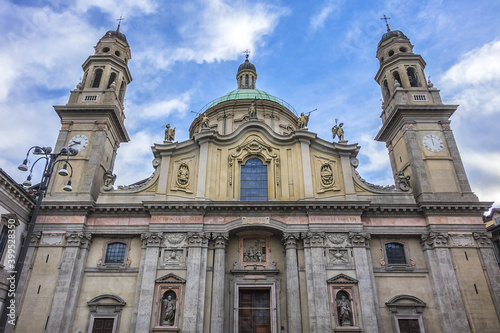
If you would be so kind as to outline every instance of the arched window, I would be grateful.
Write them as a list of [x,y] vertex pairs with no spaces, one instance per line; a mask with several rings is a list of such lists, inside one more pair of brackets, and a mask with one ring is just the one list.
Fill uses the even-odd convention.
[[111,85],[115,80],[117,75],[115,74],[117,73],[112,72],[114,73],[111,73],[110,77],[108,82],[107,89],[109,89]]
[[120,264],[124,263],[126,255],[126,251],[127,245],[124,243],[115,242],[107,245],[107,249],[105,259],[105,263],[108,264]]
[[408,77],[411,87],[418,87],[420,86],[419,83],[416,71],[414,68],[410,67],[407,69],[407,73]]
[[267,167],[259,158],[251,158],[245,163],[247,164],[241,166],[241,177],[240,200],[245,201],[268,201],[268,182]]
[[240,76],[240,88],[243,88],[243,76]]
[[123,102],[125,91],[125,83],[123,80],[122,82],[119,93],[119,98],[120,102]]
[[398,71],[394,71],[393,74],[393,76],[395,83],[396,81],[400,84],[398,85],[402,87],[402,85],[399,73]]
[[390,265],[404,265],[406,264],[406,260],[404,248],[404,245],[399,243],[387,243],[385,246],[386,253],[387,259],[387,264]]
[[245,76],[245,88],[249,88],[249,78],[248,74],[246,75]]
[[251,88],[254,89],[254,78],[252,75],[251,82]]
[[93,80],[91,86],[93,88],[99,88],[101,79],[102,78],[103,70],[100,68],[99,68],[94,71],[94,75]]

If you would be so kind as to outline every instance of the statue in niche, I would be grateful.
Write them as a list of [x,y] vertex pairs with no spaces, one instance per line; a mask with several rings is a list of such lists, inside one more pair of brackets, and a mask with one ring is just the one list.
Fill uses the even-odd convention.
[[201,120],[201,130],[208,129],[209,129],[209,119],[206,114],[203,114],[203,116]]
[[243,262],[266,262],[266,251],[265,240],[261,239],[245,239],[243,246]]
[[332,168],[330,164],[323,164],[321,167],[320,175],[321,177],[321,182],[323,186],[332,186],[334,181]]
[[170,126],[170,124],[167,124],[165,128],[165,141],[174,141],[175,139],[175,128],[172,129]]
[[187,164],[183,163],[181,164],[180,164],[177,175],[177,184],[182,187],[184,187],[188,185],[189,179],[189,168]]
[[345,295],[342,295],[340,299],[337,299],[337,303],[338,317],[340,326],[352,326],[351,317],[352,312],[349,299],[347,299]]
[[257,119],[257,102],[256,97],[253,102],[251,104],[248,110],[248,112],[250,119]]
[[173,300],[171,295],[168,295],[165,299],[164,297],[162,303],[164,310],[164,319],[162,323],[162,325],[173,326],[175,321],[176,304],[176,300],[175,299]]
[[[343,123],[341,123],[338,125],[336,124],[332,129],[333,138],[334,140],[337,135],[339,139],[339,143],[341,141],[344,141],[344,136]],[[336,121],[337,123],[337,118]]]

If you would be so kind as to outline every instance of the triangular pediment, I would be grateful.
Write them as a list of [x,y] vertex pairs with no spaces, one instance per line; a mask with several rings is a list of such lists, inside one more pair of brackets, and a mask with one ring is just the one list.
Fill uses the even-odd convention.
[[186,280],[172,273],[170,273],[166,275],[155,280],[157,281],[154,282],[159,283],[168,283],[172,284],[176,283],[180,283],[184,284],[186,281]]
[[339,274],[327,280],[327,283],[332,284],[357,284],[358,282],[359,281],[355,279],[344,274]]

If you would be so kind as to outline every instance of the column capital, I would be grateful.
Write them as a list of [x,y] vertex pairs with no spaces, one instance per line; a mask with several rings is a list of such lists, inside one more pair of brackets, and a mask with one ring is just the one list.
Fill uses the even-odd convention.
[[225,232],[227,233],[212,233],[211,237],[214,242],[214,247],[216,248],[220,248],[224,249],[226,246],[229,239],[229,233]]
[[353,247],[369,247],[369,240],[371,239],[371,235],[367,232],[361,231],[363,232],[349,232],[348,237],[350,242]]
[[421,235],[421,239],[420,241],[422,246],[424,250],[438,248],[444,248],[448,247],[448,240],[449,236],[448,233],[444,232],[443,233],[439,232],[432,232],[431,230],[431,232],[424,234]]
[[301,236],[302,237],[304,241],[304,245],[310,247],[323,247],[325,238],[326,238],[326,233],[324,232],[309,232],[305,233],[302,233]]
[[79,232],[66,232],[65,236],[66,238],[66,242],[68,246],[79,246],[83,248],[88,248],[90,245],[92,237],[91,233]]
[[35,246],[39,244],[42,234],[42,232],[40,231],[38,232],[33,234],[30,241],[30,245]]
[[164,237],[162,232],[155,233],[151,233],[150,232],[142,234],[141,235],[141,239],[143,243],[143,246],[154,247],[159,247],[161,244]]
[[479,247],[491,247],[491,243],[492,233],[490,232],[473,232],[473,238],[475,239],[478,246]]
[[284,232],[283,234],[282,241],[285,246],[286,249],[292,248],[296,248],[297,246],[297,242],[300,238],[300,233],[294,233]]
[[206,246],[210,237],[210,234],[202,232],[188,232],[187,235],[188,246],[193,247],[197,247]]

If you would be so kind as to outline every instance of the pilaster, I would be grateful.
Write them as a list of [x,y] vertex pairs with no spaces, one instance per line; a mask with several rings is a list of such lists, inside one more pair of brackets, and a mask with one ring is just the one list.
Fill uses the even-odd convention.
[[314,197],[314,193],[312,179],[312,174],[310,154],[310,148],[309,150],[310,141],[303,138],[300,139],[301,151],[302,163],[304,187],[304,191],[305,199],[311,199]]
[[184,298],[184,304],[182,328],[182,333],[192,333],[203,332],[204,302],[206,279],[206,259],[208,239],[208,235],[202,232],[190,232],[187,234],[188,240],[188,252],[186,283],[186,290]]
[[372,267],[371,255],[369,248],[369,242],[371,238],[370,234],[366,232],[350,232],[348,235],[353,251],[354,260],[358,282],[359,296],[362,314],[363,330],[365,332],[383,332],[380,328],[380,319],[378,309],[378,301],[375,280]]
[[286,273],[286,298],[287,310],[288,328],[287,332],[292,333],[302,333],[302,322],[301,320],[302,314],[300,306],[300,290],[297,257],[297,242],[300,238],[300,233],[284,233],[282,240],[285,246],[286,252],[286,265],[285,269]]
[[465,306],[460,291],[459,286],[448,245],[449,233],[431,232],[421,235],[421,243],[423,247],[424,253],[430,273],[435,297],[439,310],[440,319],[443,332],[470,332],[470,327],[467,319]]
[[143,251],[145,251],[144,264],[141,262],[141,267],[143,268],[141,285],[138,302],[138,309],[136,326],[135,331],[138,332],[149,332],[151,323],[153,302],[154,300],[154,288],[157,270],[159,252],[159,248],[163,239],[163,233],[146,233],[141,235],[141,237],[143,244]]
[[306,261],[310,261],[306,265],[306,273],[308,294],[312,292],[312,295],[308,295],[309,303],[309,314],[310,318],[311,332],[319,333],[331,331],[331,324],[328,297],[327,282],[324,249],[324,240],[327,235],[323,232],[309,232],[301,235],[304,241],[304,248],[306,252]]
[[75,313],[76,305],[80,293],[81,283],[83,279],[83,273],[92,237],[90,233],[78,232],[67,232],[65,235],[66,243],[59,272],[56,288],[47,326],[46,331],[51,332],[66,332],[70,331]]
[[226,246],[229,239],[229,233],[215,233],[211,235],[214,242],[214,255],[213,272],[212,295],[211,313],[210,332],[224,332],[224,311],[225,289],[225,256]]
[[493,302],[495,306],[496,312],[499,319],[500,317],[500,270],[495,256],[493,247],[491,243],[491,233],[484,232],[478,233],[473,231],[473,236],[476,241],[482,259],[482,263],[485,268],[488,279],[490,283]]
[[200,147],[199,152],[198,171],[197,175],[198,179],[196,193],[196,199],[204,199],[206,195],[206,180],[207,176],[208,154],[208,148],[209,138],[203,138],[199,140]]

